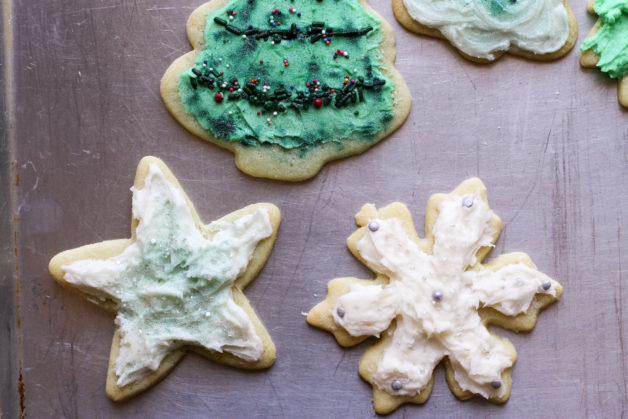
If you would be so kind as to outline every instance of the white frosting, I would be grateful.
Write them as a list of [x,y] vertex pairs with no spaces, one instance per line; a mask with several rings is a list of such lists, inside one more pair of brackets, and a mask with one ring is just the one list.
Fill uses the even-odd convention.
[[204,237],[198,228],[182,192],[168,181],[158,166],[152,163],[142,189],[133,189],[133,217],[139,221],[136,231],[136,240],[120,254],[106,260],[81,260],[63,267],[66,281],[96,298],[112,300],[117,303],[118,313],[116,319],[121,338],[119,355],[115,361],[114,369],[120,386],[139,380],[157,369],[166,355],[171,351],[187,344],[196,345],[219,352],[228,352],[247,361],[256,361],[263,355],[263,344],[246,312],[234,302],[231,287],[236,278],[245,271],[259,241],[271,235],[273,231],[267,210],[262,209],[231,222],[215,222],[210,225],[212,237]]
[[[493,213],[478,192],[464,196],[449,196],[439,205],[439,215],[433,227],[434,242],[433,254],[426,254],[408,236],[398,218],[372,220],[380,226],[375,232],[365,228],[365,234],[357,245],[358,252],[371,269],[390,278],[387,285],[353,284],[348,293],[339,298],[332,312],[335,322],[353,336],[378,335],[389,327],[391,321],[396,318],[396,328],[373,377],[376,386],[394,395],[415,395],[427,386],[435,366],[447,355],[455,371],[455,378],[462,388],[489,398],[503,395],[507,389],[501,383],[501,374],[514,363],[514,357],[496,337],[492,336],[482,322],[477,308],[489,306],[507,315],[514,315],[528,311],[536,293],[555,294],[554,284],[549,277],[522,263],[508,265],[495,271],[484,269],[467,269],[477,264],[476,254],[482,246],[492,246],[493,231],[490,222]],[[548,281],[551,286],[546,292],[542,287]],[[491,386],[494,381],[502,385],[496,389]],[[468,208],[462,202],[473,204]]]
[[494,59],[494,52],[508,50],[512,45],[539,54],[555,52],[565,44],[569,34],[568,13],[561,0],[404,0],[404,4],[411,17],[425,26],[437,29],[458,49],[471,56],[490,60]]

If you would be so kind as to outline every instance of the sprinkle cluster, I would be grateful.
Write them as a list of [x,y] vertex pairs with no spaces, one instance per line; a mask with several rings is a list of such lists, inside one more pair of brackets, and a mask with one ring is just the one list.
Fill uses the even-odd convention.
[[[290,108],[301,110],[308,110],[310,106],[317,108],[333,105],[338,108],[364,101],[364,90],[371,89],[378,92],[385,85],[385,81],[373,76],[371,64],[366,67],[368,80],[363,77],[352,78],[346,74],[342,87],[333,87],[316,79],[306,82],[304,90],[297,90],[292,84],[288,90],[283,84],[274,89],[265,81],[258,77],[252,78],[242,86],[236,77],[226,78],[223,72],[218,71],[212,67],[207,67],[206,60],[201,67],[193,67],[189,76],[191,87],[196,90],[200,87],[217,90],[214,98],[217,103],[222,103],[225,98],[229,101],[247,100],[251,106],[262,107],[266,111],[277,112],[283,112]],[[289,64],[286,58],[284,62],[285,67]]]
[[[336,108],[341,108],[364,101],[364,90],[380,91],[386,82],[374,76],[372,67],[367,60],[365,68],[367,74],[346,76],[342,85],[336,87],[315,78],[298,87],[294,85],[303,83],[284,83],[267,78],[267,71],[261,67],[257,77],[250,78],[250,74],[244,76],[231,73],[237,77],[229,77],[229,65],[222,62],[222,58],[207,57],[212,66],[205,60],[201,65],[197,64],[187,72],[187,76],[192,90],[205,89],[211,90],[216,104],[228,103],[242,100],[247,101],[257,115],[275,116],[291,108],[297,112],[332,106]],[[326,45],[330,44],[334,37],[354,38],[364,36],[374,29],[370,25],[360,29],[328,27],[325,22],[315,21],[306,26],[301,27],[295,17],[300,19],[302,15],[294,6],[284,10],[274,7],[266,10],[267,28],[253,26],[252,22],[247,22],[245,27],[234,25],[238,12],[234,9],[226,10],[226,17],[213,16],[213,22],[228,33],[238,36],[255,48],[255,40],[270,41],[271,45],[276,45],[284,41],[308,41],[313,44],[320,40]],[[258,57],[260,65],[271,65],[287,69],[290,65],[289,57],[279,55],[280,59],[268,57],[266,63],[262,57]],[[332,58],[342,57],[349,58],[349,52],[337,49]],[[243,9],[240,16],[244,21],[247,14]],[[265,120],[268,125],[272,124],[270,117]],[[239,110],[228,111],[229,116]],[[255,0],[248,0],[252,5]],[[218,71],[221,66],[225,71]],[[358,73],[355,68],[352,73]]]
[[[281,21],[275,20],[274,16],[281,16],[281,11],[277,9],[273,9],[269,18],[269,24],[274,29],[263,30],[250,25],[244,30],[232,25],[224,19],[217,17],[214,18],[214,22],[221,26],[225,27],[226,31],[239,36],[246,35],[247,37],[254,35],[254,39],[267,41],[271,39],[273,44],[278,44],[283,40],[308,39],[312,44],[322,39],[326,44],[330,44],[333,37],[355,37],[364,36],[374,29],[370,26],[355,30],[346,30],[330,28],[323,22],[313,22],[306,30],[302,32],[300,27],[293,23],[291,24],[289,29],[276,29],[276,27],[281,25]],[[229,19],[233,18],[232,14]],[[298,12],[297,16],[301,15]]]

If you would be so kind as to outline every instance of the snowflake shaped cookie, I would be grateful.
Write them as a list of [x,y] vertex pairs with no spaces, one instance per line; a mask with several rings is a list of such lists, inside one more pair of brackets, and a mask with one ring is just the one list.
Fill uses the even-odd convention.
[[409,210],[402,203],[394,203],[380,210],[367,203],[355,217],[360,228],[348,239],[348,247],[353,254],[378,275],[373,281],[339,277],[329,282],[327,298],[311,310],[307,318],[309,324],[331,331],[342,346],[354,345],[371,336],[381,336],[380,340],[364,354],[359,366],[359,374],[373,386],[376,413],[387,414],[406,402],[423,403],[429,398],[433,384],[433,369],[444,360],[447,380],[452,391],[459,399],[467,399],[477,394],[497,403],[504,403],[509,397],[511,385],[510,373],[516,359],[516,351],[511,343],[489,331],[486,325],[493,324],[516,331],[527,331],[533,329],[539,310],[561,297],[561,285],[536,269],[529,257],[523,253],[505,254],[486,264],[481,263],[498,238],[502,221],[489,208],[485,187],[479,179],[468,179],[451,193],[431,196],[426,209],[426,237],[422,239],[417,236]]
[[241,290],[259,273],[270,253],[279,224],[279,210],[272,204],[255,204],[234,212],[208,225],[203,225],[180,185],[162,161],[153,157],[146,157],[140,162],[133,188],[132,238],[106,241],[66,251],[55,256],[50,263],[50,272],[60,284],[76,291],[90,301],[116,314],[116,326],[111,349],[106,389],[108,395],[115,401],[121,401],[146,389],[164,377],[190,349],[218,362],[242,368],[253,369],[270,367],[275,359],[275,346]]

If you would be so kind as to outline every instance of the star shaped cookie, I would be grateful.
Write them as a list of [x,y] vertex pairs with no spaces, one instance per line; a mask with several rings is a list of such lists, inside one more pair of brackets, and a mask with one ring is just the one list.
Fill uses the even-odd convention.
[[489,207],[485,187],[479,179],[469,179],[449,194],[436,194],[429,199],[425,217],[426,237],[421,240],[416,233],[410,212],[402,203],[393,203],[378,211],[372,204],[365,205],[355,217],[359,228],[347,241],[348,249],[377,275],[375,279],[338,278],[329,282],[327,298],[311,310],[306,319],[311,325],[331,331],[341,346],[352,346],[372,336],[380,337],[377,343],[366,351],[359,364],[360,376],[372,385],[375,411],[380,414],[390,413],[404,403],[424,403],[429,398],[433,385],[433,370],[442,360],[451,391],[462,400],[478,395],[496,403],[503,403],[509,398],[511,386],[511,370],[516,360],[516,351],[510,342],[488,330],[487,325],[494,324],[515,331],[527,331],[533,328],[540,310],[561,296],[562,286],[537,269],[525,253],[504,254],[486,264],[481,263],[498,238],[501,222]]
[[609,0],[598,1],[588,0],[587,11],[592,14],[598,14],[599,18],[581,47],[581,53],[580,62],[583,67],[590,68],[598,67],[609,76],[618,80],[618,100],[622,106],[628,107],[628,5],[625,1]]
[[189,349],[218,362],[240,368],[254,369],[271,367],[275,359],[275,347],[268,333],[256,315],[242,291],[261,269],[269,255],[280,223],[280,212],[273,204],[256,204],[245,207],[207,225],[201,222],[193,206],[174,176],[160,159],[145,156],[139,163],[133,189],[132,238],[101,242],[62,252],[51,260],[49,268],[52,275],[60,284],[77,292],[92,302],[116,314],[116,326],[111,349],[106,388],[107,395],[115,401],[121,401],[143,391],[167,375]]

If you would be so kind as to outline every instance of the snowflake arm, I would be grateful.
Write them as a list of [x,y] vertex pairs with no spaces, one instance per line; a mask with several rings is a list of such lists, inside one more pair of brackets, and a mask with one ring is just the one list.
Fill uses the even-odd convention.
[[[495,269],[489,269],[469,270],[463,273],[463,281],[469,281],[474,292],[482,306],[490,307],[507,316],[515,316],[526,312],[530,307],[536,295],[546,293],[553,297],[557,296],[558,283],[536,269],[527,255],[520,253],[511,255],[503,255],[517,261]],[[496,288],[495,283],[499,284]]]

